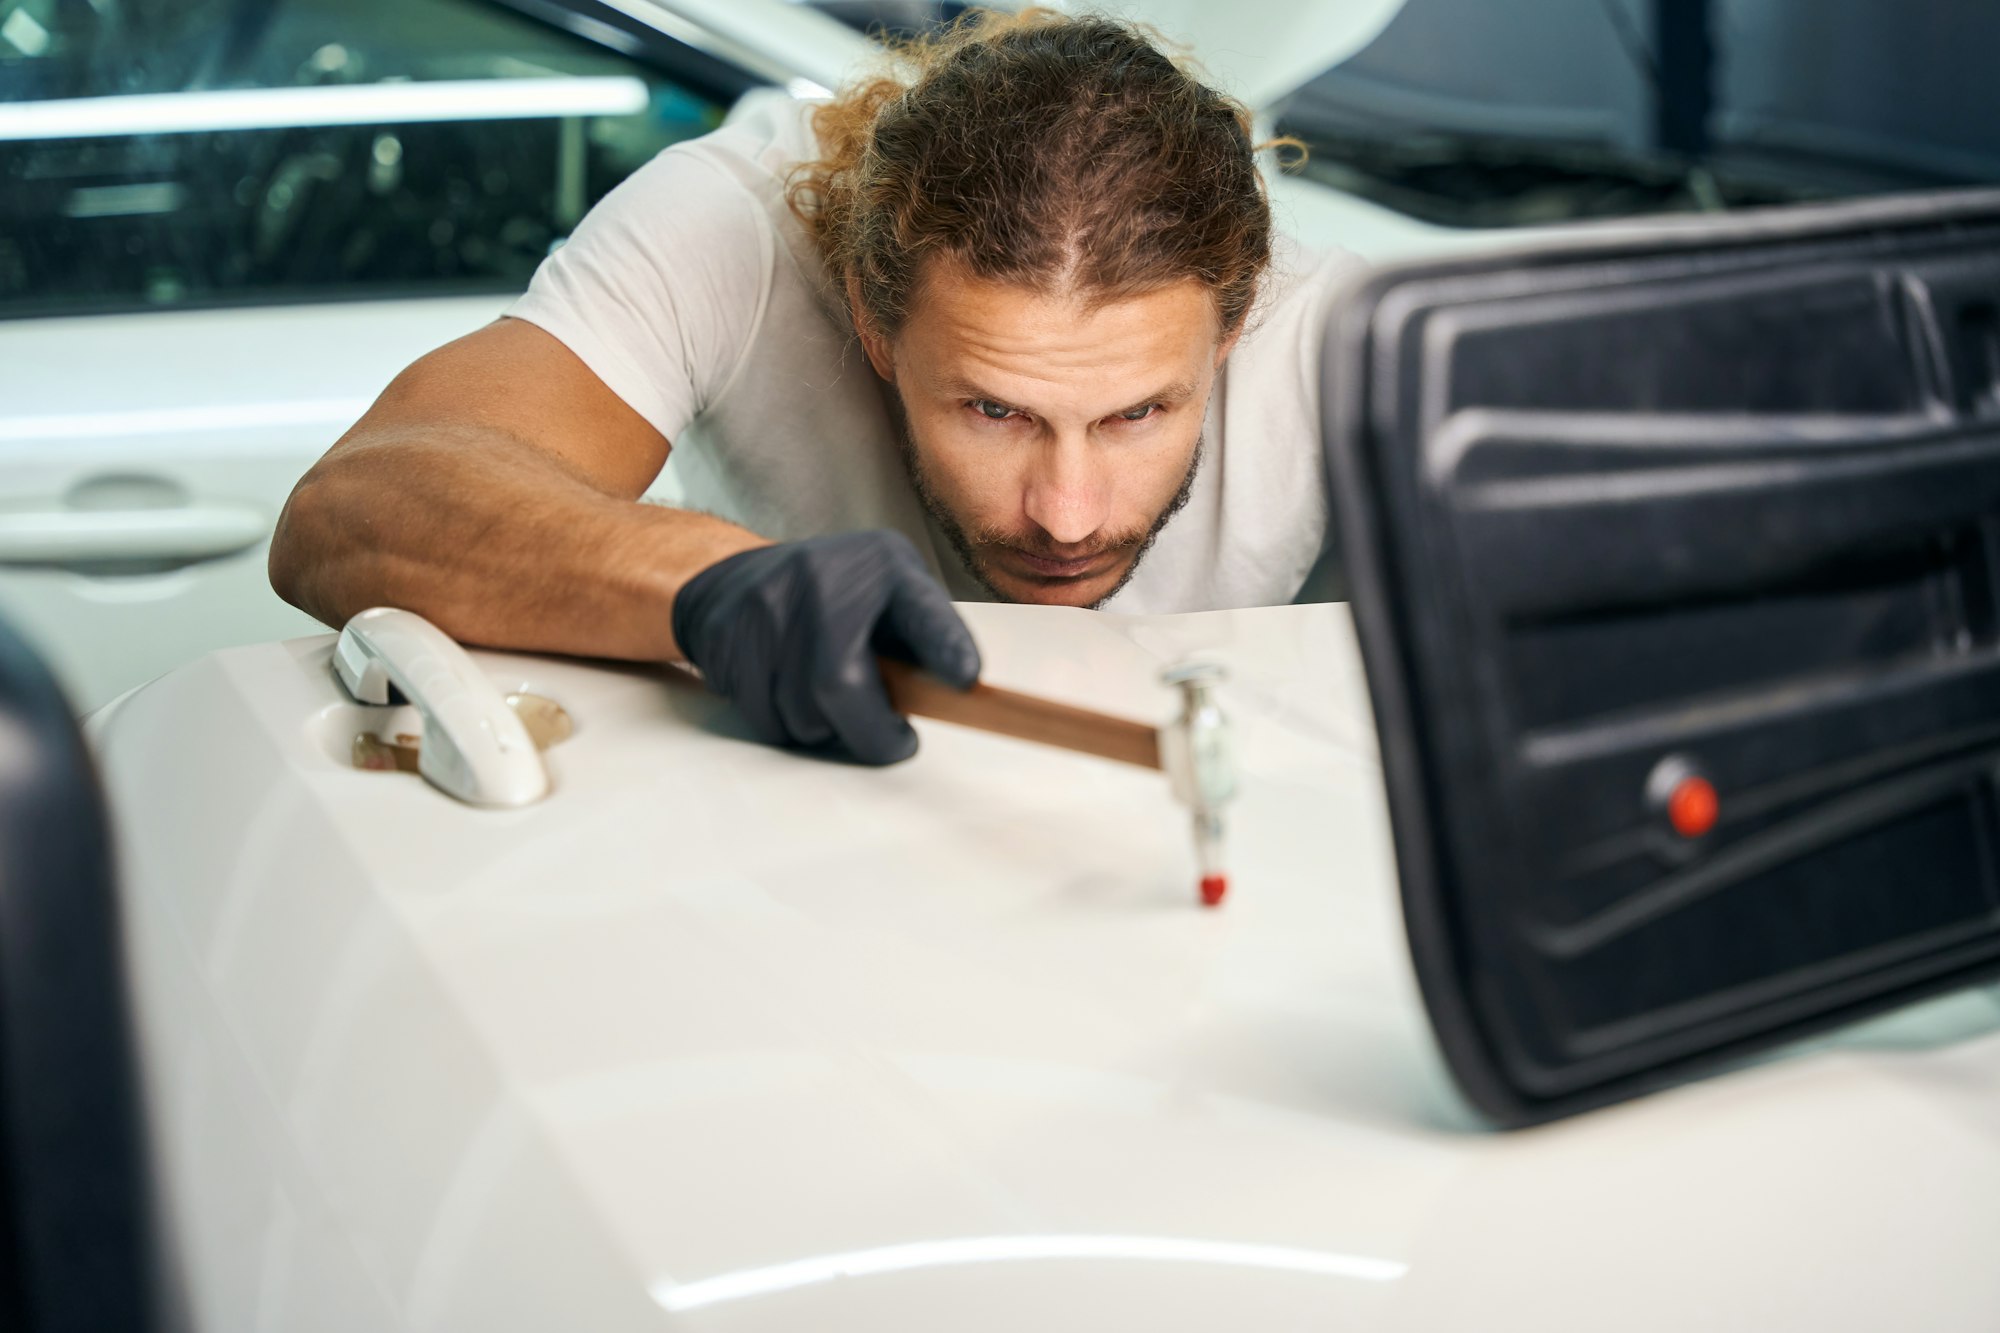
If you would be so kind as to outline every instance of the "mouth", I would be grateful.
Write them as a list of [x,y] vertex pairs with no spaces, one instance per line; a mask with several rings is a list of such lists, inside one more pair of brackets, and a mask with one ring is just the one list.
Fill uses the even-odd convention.
[[1105,572],[1111,562],[1111,554],[1106,552],[1070,559],[1056,559],[1035,555],[1015,549],[1007,549],[1004,554],[1005,561],[1014,565],[1020,574],[1035,581],[1046,582],[1079,582]]

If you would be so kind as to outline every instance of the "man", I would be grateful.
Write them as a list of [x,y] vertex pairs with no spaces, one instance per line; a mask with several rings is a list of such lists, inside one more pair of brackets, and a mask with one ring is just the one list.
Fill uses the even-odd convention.
[[[889,708],[874,658],[896,654],[963,688],[978,676],[978,653],[947,596],[1157,612],[1290,602],[1326,541],[1327,505],[1317,448],[1317,348],[1331,266],[1290,261],[1272,281],[1272,226],[1244,110],[1182,69],[1128,24],[1042,12],[980,19],[908,52],[901,67],[816,108],[770,99],[719,132],[666,151],[597,206],[503,319],[413,364],[298,486],[280,519],[270,563],[279,594],[333,625],[375,603],[409,607],[470,643],[617,658],[693,661],[766,740],[890,763],[915,751],[915,733]],[[637,504],[672,450],[692,510]]]

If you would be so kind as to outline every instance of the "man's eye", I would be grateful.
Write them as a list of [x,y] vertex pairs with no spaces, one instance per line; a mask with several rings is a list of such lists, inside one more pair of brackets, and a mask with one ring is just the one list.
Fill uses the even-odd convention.
[[1148,404],[1148,405],[1118,414],[1121,420],[1132,422],[1141,421],[1152,415],[1159,410],[1159,404]]
[[971,404],[980,414],[992,421],[1003,421],[1014,415],[1013,409],[1000,404],[984,400],[977,400]]

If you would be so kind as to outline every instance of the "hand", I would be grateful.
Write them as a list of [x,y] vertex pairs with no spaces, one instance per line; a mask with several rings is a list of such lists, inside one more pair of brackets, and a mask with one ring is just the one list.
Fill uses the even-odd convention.
[[901,657],[958,689],[971,688],[981,670],[978,651],[965,625],[906,537],[886,530],[823,537],[754,549],[727,558],[699,572],[677,593],[671,625],[680,650],[703,673],[710,687],[738,706],[758,738],[769,744],[833,750],[871,764],[890,764],[916,753],[916,732],[891,706],[877,663],[877,656]]

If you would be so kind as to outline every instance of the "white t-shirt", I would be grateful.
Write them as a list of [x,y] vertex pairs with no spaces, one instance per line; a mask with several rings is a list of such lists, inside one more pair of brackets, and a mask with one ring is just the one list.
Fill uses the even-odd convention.
[[[749,99],[720,131],[668,148],[603,199],[537,272],[528,291],[506,312],[554,335],[673,445],[667,468],[684,501],[779,541],[876,527],[909,535],[957,599],[988,598],[929,519],[906,476],[881,383],[855,337],[845,305],[784,195],[793,166],[818,156],[806,104],[772,94]],[[1343,253],[1311,257],[1283,242],[1257,309],[1217,381],[1205,419],[1206,454],[1189,499],[1107,610],[1161,613],[1289,603],[1298,598],[1328,539],[1328,499],[1319,439],[1320,355],[1329,297],[1357,260]]]

